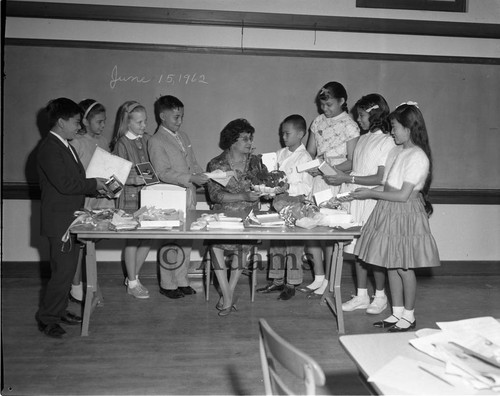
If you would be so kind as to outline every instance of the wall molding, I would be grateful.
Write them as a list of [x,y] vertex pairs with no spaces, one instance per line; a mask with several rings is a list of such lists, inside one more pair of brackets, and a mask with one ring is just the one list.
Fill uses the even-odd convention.
[[87,20],[168,24],[227,26],[240,26],[252,28],[290,29],[297,30],[328,31],[417,35],[484,38],[500,38],[500,24],[417,20],[313,15],[270,13],[170,8],[58,3],[25,1],[6,1],[5,13],[7,17],[46,18],[76,20]]
[[[430,200],[433,204],[450,204],[473,205],[500,205],[500,189],[437,189],[431,189],[429,194]],[[38,183],[8,182],[2,182],[2,200],[40,200],[41,196]],[[198,202],[206,202],[206,197],[204,189],[199,189],[197,193],[198,198]]]
[[327,51],[276,49],[228,47],[208,47],[186,46],[163,44],[134,43],[120,42],[92,41],[62,40],[12,38],[5,38],[4,42],[6,46],[27,46],[100,49],[138,51],[177,52],[234,55],[278,56],[287,57],[297,57],[343,59],[359,59],[389,61],[423,62],[440,63],[475,64],[500,65],[500,58],[480,57],[423,55],[411,54],[376,53],[333,51]]

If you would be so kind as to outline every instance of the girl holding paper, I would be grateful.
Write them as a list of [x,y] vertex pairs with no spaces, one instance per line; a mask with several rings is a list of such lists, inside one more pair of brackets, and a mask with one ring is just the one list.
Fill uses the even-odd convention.
[[[307,149],[312,158],[320,158],[331,166],[343,171],[350,171],[352,166],[352,157],[360,132],[358,126],[348,113],[347,92],[343,85],[338,82],[329,82],[321,88],[316,97],[316,102],[321,113],[311,124],[309,137],[307,143]],[[310,293],[308,297],[320,298],[326,289],[328,281],[325,277],[325,266],[323,261],[332,257],[332,247],[325,247],[319,242],[309,241],[307,251],[313,258],[315,279],[309,286],[298,288],[297,290]],[[314,176],[311,197],[316,193],[330,189],[334,197],[338,192],[340,186],[331,186],[326,183],[321,172],[317,169],[309,172]]]

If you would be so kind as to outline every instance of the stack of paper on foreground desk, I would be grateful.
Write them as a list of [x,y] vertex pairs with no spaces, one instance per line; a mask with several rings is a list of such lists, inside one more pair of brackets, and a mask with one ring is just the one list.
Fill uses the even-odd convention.
[[[425,364],[419,361],[399,356],[390,362],[368,379],[372,382],[382,383],[410,394],[474,394],[481,390],[489,393],[500,392],[500,323],[492,317],[481,317],[451,322],[437,322],[441,330],[422,329],[416,333],[418,337],[409,341],[412,346],[436,359],[436,364]],[[427,385],[433,388],[426,389]]]

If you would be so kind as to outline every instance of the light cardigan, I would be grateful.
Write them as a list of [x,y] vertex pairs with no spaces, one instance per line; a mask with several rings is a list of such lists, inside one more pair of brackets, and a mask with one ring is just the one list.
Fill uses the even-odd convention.
[[177,134],[183,144],[185,151],[181,147],[171,132],[160,126],[155,134],[149,139],[148,148],[150,159],[160,181],[164,183],[178,185],[187,188],[187,209],[195,209],[196,205],[196,186],[188,180],[193,173],[200,173],[204,171],[198,164],[188,136],[184,132],[178,131]]

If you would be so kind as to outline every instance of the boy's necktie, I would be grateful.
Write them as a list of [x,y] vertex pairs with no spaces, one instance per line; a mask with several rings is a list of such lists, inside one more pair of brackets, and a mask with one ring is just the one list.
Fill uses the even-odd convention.
[[72,155],[75,161],[78,163],[78,160],[74,151],[73,150],[73,149],[70,144],[68,144],[68,148]]

